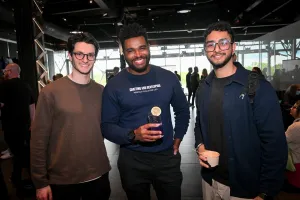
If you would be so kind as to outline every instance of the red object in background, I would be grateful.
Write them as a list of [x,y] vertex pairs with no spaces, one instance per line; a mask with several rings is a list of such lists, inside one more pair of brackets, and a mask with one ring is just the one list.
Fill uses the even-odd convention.
[[289,171],[286,173],[289,184],[290,184],[298,188],[300,188],[300,163],[296,163],[298,164],[295,164],[296,171],[295,172],[291,172]]

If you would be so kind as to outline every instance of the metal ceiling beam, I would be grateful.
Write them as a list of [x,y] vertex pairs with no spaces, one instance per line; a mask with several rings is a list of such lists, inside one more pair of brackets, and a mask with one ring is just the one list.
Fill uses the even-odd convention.
[[100,11],[103,9],[99,8],[92,8],[88,9],[85,9],[70,11],[63,12],[51,13],[51,15],[60,15],[67,14],[76,13],[91,12],[96,11]]
[[[282,26],[280,27],[285,26],[289,24],[274,24],[272,25],[260,25],[244,26],[234,26],[231,28],[235,29],[252,28],[258,28],[271,27]],[[147,31],[148,35],[150,33],[159,33],[157,34],[161,33],[176,32],[181,32],[194,31],[192,32],[198,31],[202,31],[206,30],[206,28],[203,28],[199,29],[187,29],[173,30],[157,31]]]
[[94,0],[101,9],[109,10],[108,6],[102,1],[104,0]]
[[261,20],[267,17],[273,13],[280,9],[292,1],[293,0],[288,0],[290,1],[287,1],[281,5],[270,12],[259,19],[260,20]]

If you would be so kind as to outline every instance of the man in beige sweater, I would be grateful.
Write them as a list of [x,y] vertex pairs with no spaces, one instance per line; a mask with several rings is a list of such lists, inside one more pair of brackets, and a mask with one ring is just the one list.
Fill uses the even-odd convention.
[[46,86],[41,92],[39,96],[35,118],[32,129],[31,148],[31,166],[32,178],[37,190],[36,195],[38,200],[64,200],[68,199],[77,200],[88,200],[99,199],[108,200],[110,195],[110,186],[108,177],[108,173],[111,168],[109,162],[100,128],[101,118],[101,106],[103,86],[90,79],[90,73],[93,68],[99,48],[97,42],[94,37],[87,33],[72,35],[68,41],[67,48],[68,46],[69,58],[73,67],[71,74],[56,81]]

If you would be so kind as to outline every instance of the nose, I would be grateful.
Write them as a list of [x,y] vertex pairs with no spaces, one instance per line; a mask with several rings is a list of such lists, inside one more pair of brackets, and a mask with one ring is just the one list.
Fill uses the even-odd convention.
[[219,48],[219,43],[216,43],[215,48],[216,53],[217,51],[221,51],[220,46]]
[[88,62],[88,57],[87,59],[88,55],[84,55],[83,59],[82,59],[85,63]]
[[140,57],[141,53],[137,50],[136,52],[135,50],[135,55],[136,57]]

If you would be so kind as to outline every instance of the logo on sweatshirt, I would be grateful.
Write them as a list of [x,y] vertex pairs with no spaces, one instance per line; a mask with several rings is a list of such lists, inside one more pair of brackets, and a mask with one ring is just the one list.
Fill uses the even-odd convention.
[[244,99],[245,95],[243,92],[239,97],[240,99]]
[[161,85],[159,84],[154,84],[156,85],[152,85],[137,87],[129,88],[129,91],[135,93],[139,93],[152,92],[158,90],[158,88],[161,88]]

